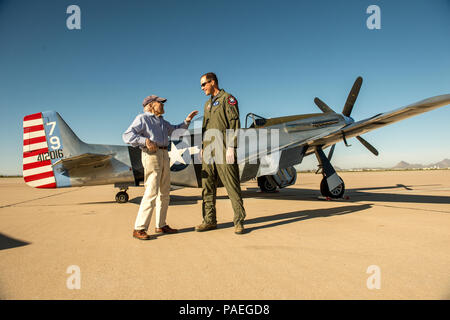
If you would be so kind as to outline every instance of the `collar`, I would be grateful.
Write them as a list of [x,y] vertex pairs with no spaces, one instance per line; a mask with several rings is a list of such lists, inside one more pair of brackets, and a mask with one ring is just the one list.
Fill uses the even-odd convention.
[[224,94],[226,92],[222,89],[220,89],[219,93],[215,96],[210,98],[211,103],[215,102],[215,100],[216,100]]

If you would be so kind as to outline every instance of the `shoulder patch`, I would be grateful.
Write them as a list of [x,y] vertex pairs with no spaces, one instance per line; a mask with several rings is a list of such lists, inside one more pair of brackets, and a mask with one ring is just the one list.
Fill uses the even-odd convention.
[[230,95],[227,101],[229,102],[227,103],[231,105],[235,105],[237,104],[237,100],[232,96]]

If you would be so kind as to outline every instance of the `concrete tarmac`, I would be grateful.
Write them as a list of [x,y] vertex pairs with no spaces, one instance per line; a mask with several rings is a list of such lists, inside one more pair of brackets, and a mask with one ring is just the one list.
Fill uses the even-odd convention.
[[[116,190],[112,185],[48,190],[34,189],[26,185],[21,178],[0,178],[0,299],[450,299],[450,170],[428,171],[349,172],[339,173],[345,182],[349,201],[326,201],[318,199],[321,175],[299,174],[296,184],[273,194],[259,193],[255,181],[242,184],[246,213],[246,235],[235,235],[232,220],[232,209],[224,188],[219,189],[217,204],[219,229],[202,233],[194,232],[194,226],[201,223],[201,190],[188,188],[172,191],[167,221],[171,227],[181,229],[177,235],[158,235],[154,240],[140,241],[132,237],[133,226],[144,189],[139,187],[129,189],[130,203],[119,204],[114,201]],[[154,215],[149,229],[154,235]],[[68,289],[78,283],[81,289]]]

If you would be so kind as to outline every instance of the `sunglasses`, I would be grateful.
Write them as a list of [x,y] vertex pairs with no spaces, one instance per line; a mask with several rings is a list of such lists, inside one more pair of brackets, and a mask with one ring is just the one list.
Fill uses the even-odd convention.
[[209,80],[201,84],[202,89],[204,87],[205,87],[206,84],[211,82],[211,80]]

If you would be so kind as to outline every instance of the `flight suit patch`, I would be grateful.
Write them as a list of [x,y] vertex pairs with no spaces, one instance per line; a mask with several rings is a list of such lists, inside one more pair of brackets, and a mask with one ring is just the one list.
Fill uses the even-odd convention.
[[236,105],[237,104],[237,100],[232,96],[231,95],[228,99],[228,104],[232,105]]
[[239,113],[237,105],[237,99],[231,95],[230,95],[227,100],[227,102],[229,106],[226,110],[227,116],[229,120],[235,120],[239,119]]

